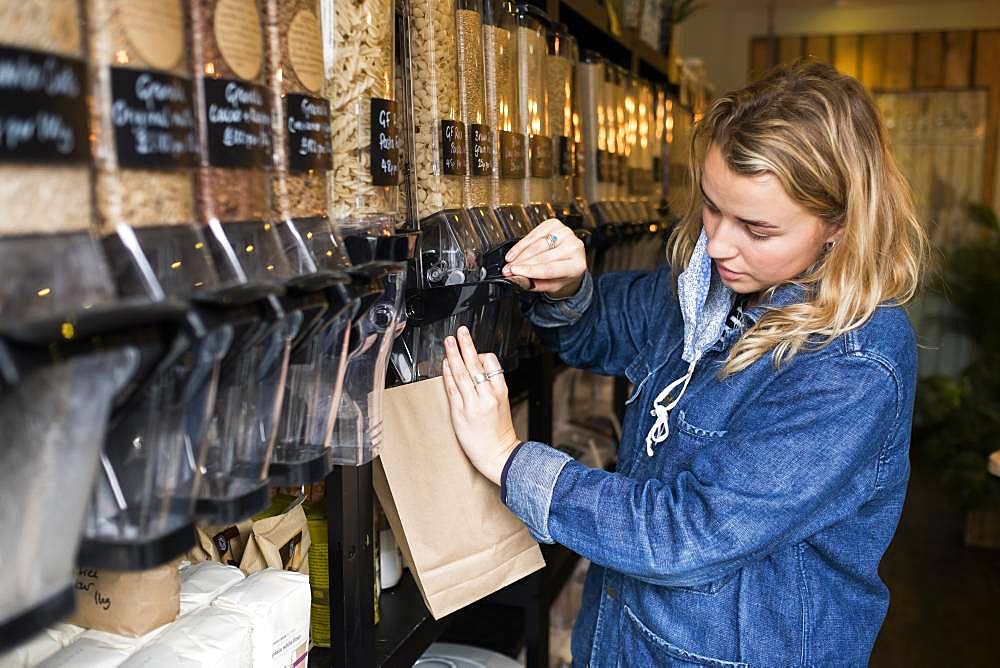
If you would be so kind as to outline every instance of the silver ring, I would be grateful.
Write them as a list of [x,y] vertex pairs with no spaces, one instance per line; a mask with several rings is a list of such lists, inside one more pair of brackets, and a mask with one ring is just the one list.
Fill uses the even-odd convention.
[[504,370],[502,369],[498,369],[498,370],[491,372],[487,373],[486,376],[487,379],[491,379],[495,377],[500,376],[504,374]]
[[559,239],[557,235],[553,234],[549,234],[546,238],[549,250],[554,249],[558,244]]
[[474,384],[477,385],[481,384],[489,378],[486,374],[478,373],[473,375],[472,379]]

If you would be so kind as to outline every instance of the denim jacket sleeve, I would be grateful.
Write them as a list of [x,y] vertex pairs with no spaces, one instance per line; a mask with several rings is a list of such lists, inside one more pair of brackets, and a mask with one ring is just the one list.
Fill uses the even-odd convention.
[[[859,355],[840,354],[793,361],[766,386],[752,405],[744,407],[725,436],[711,439],[694,457],[689,467],[671,479],[633,480],[622,475],[584,467],[567,456],[540,443],[526,442],[512,458],[506,480],[505,502],[541,542],[559,542],[596,563],[654,584],[670,586],[700,586],[714,581],[752,561],[799,542],[853,513],[876,492],[878,466],[899,420],[900,397],[895,374],[881,362]],[[816,373],[829,381],[816,385]]]
[[682,336],[683,325],[676,299],[672,295],[673,290],[670,269],[665,265],[655,272],[616,272],[604,275],[594,281],[588,271],[576,295],[566,300],[555,301],[534,295],[522,302],[524,314],[534,325],[543,344],[558,354],[569,365],[607,375],[622,375],[652,337],[654,327],[657,333],[672,329]]

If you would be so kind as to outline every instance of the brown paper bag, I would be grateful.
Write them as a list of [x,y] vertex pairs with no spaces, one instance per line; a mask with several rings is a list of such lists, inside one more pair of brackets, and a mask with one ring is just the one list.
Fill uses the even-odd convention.
[[248,542],[251,529],[252,521],[248,519],[233,525],[200,525],[196,527],[196,535],[197,545],[188,552],[186,556],[190,561],[195,562],[211,560],[228,565],[239,566]]
[[484,597],[544,567],[540,549],[523,524],[501,503],[498,488],[476,471],[460,448],[451,425],[447,399],[441,377],[386,390],[384,405],[384,442],[382,452],[374,467],[374,486],[405,560],[415,578],[429,611],[438,619]]
[[77,569],[75,586],[76,600],[76,611],[68,621],[81,627],[132,637],[138,637],[174,620],[179,612],[180,577],[176,563],[172,562],[164,566],[144,571],[126,572],[86,569]]
[[308,574],[308,552],[311,542],[306,515],[300,503],[296,503],[292,508],[278,515],[253,522],[245,551],[240,562],[240,568],[245,574],[249,575],[269,567],[284,570],[295,571]]

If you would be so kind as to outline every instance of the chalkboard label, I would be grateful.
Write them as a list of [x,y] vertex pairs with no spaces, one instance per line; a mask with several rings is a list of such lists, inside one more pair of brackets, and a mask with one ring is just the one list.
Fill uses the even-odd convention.
[[330,113],[329,101],[300,94],[288,94],[286,98],[286,128],[288,165],[291,172],[326,171],[332,168]]
[[458,121],[448,120],[441,120],[440,154],[442,174],[452,176],[457,175],[464,176],[467,172],[467,157],[465,145],[466,140],[464,124]]
[[192,85],[187,79],[158,72],[111,67],[112,103],[111,114],[118,164],[126,168],[162,168],[196,166],[198,157],[198,146],[192,104]]
[[574,146],[569,137],[559,136],[559,143],[558,168],[558,175],[563,176],[570,176],[574,174]]
[[660,180],[662,176],[662,159],[659,157],[653,157],[652,160],[652,168],[653,176],[656,181]]
[[596,150],[597,174],[597,178],[600,183],[606,183],[610,181],[610,175],[611,171],[610,164],[610,155],[607,151],[601,150]]
[[620,185],[625,185],[627,176],[625,156],[619,154],[616,158],[616,171],[617,183]]
[[480,124],[469,124],[469,140],[470,174],[474,176],[488,176],[492,174],[493,168],[493,144],[489,126]]
[[272,163],[271,115],[266,91],[263,87],[236,80],[220,78],[221,79],[204,79],[209,163],[216,167],[260,168],[269,169]]
[[371,98],[370,105],[370,171],[373,185],[390,186],[398,185],[400,170],[399,141],[397,126],[397,107],[395,102],[387,99]]
[[526,146],[524,134],[500,131],[500,157],[501,177],[507,179],[519,179],[525,177]]
[[86,89],[86,67],[81,61],[39,52],[0,47],[0,160],[23,162],[85,162],[89,157],[88,111],[85,97]]
[[574,152],[573,159],[574,174],[577,176],[583,176],[586,171],[585,160],[581,158],[584,156],[583,150],[584,150],[582,142],[576,142],[573,147]]
[[530,140],[531,158],[530,162],[531,170],[531,176],[535,178],[551,178],[553,174],[553,148],[551,138],[547,136],[539,135],[531,135]]

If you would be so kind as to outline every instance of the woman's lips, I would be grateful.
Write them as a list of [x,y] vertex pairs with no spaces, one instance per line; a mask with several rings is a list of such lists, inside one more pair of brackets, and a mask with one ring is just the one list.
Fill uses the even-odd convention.
[[743,276],[744,274],[738,272],[734,272],[728,269],[724,266],[720,264],[716,264],[716,267],[721,277],[726,280],[735,280]]

